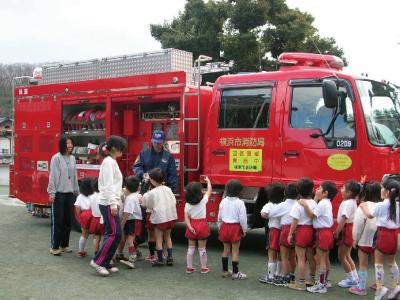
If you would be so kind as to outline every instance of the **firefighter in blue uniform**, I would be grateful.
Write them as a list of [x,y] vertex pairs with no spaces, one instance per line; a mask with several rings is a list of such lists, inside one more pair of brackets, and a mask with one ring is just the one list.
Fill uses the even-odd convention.
[[166,185],[171,188],[174,193],[178,193],[178,180],[176,167],[174,158],[169,151],[164,149],[165,135],[163,131],[159,130],[155,130],[152,135],[152,147],[148,149],[141,151],[135,162],[133,166],[133,171],[135,175],[143,182],[147,181],[148,177],[147,173],[154,168],[160,168],[164,175]]
[[[178,193],[178,180],[176,167],[174,158],[168,150],[164,149],[165,133],[160,130],[154,130],[151,141],[152,143],[152,147],[148,149],[141,151],[133,166],[133,173],[142,181],[141,194],[143,194],[150,188],[150,181],[147,173],[154,168],[160,168],[164,174],[165,183],[174,193]],[[146,218],[143,218],[142,225],[142,235],[136,239],[137,244],[142,244],[146,239]],[[155,245],[154,237],[150,233],[148,242],[150,253],[152,253],[151,247],[154,253]],[[146,209],[142,206],[142,212],[143,216],[146,216]],[[138,252],[137,255],[142,256]]]

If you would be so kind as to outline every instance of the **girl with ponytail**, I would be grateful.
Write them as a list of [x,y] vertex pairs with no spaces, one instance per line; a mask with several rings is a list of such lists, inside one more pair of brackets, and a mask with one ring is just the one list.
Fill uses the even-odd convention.
[[121,238],[122,232],[118,210],[122,192],[123,178],[116,159],[121,157],[126,147],[126,142],[124,138],[117,136],[111,136],[106,143],[101,145],[99,151],[100,156],[105,157],[100,167],[98,180],[99,196],[99,208],[104,222],[105,230],[105,237],[102,245],[93,259],[90,264],[100,275],[107,276],[111,273],[115,273],[119,270],[111,264],[111,260],[115,253]]
[[400,227],[400,209],[399,204],[400,184],[396,181],[392,179],[387,179],[382,184],[381,193],[381,197],[383,201],[378,203],[370,212],[366,203],[362,203],[360,206],[368,218],[376,218],[377,232],[376,248],[374,256],[375,258],[375,269],[377,288],[375,296],[375,300],[383,299],[389,291],[388,287],[383,286],[384,276],[384,271],[383,264],[386,259],[389,266],[392,279],[391,291],[387,298],[392,299],[397,299],[400,293],[399,276],[399,269],[396,263],[397,241],[397,233]]
[[[359,267],[358,274],[359,278],[358,285],[350,288],[349,292],[357,295],[366,296],[367,294],[367,289],[366,285],[368,272],[368,262],[369,256],[374,256],[375,248],[375,239],[377,228],[375,218],[371,219],[368,219],[361,207],[358,207],[355,213],[352,230],[353,240],[353,248],[358,250],[358,257]],[[381,184],[376,181],[363,183],[363,187],[360,195],[361,200],[368,208],[371,212],[380,201],[381,203]]]

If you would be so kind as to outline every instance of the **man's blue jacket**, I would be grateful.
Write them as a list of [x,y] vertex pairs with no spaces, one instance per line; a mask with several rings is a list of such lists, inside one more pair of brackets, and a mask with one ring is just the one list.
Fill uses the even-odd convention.
[[164,149],[159,153],[155,151],[153,147],[142,151],[141,151],[135,162],[133,166],[133,171],[135,175],[142,181],[144,173],[147,173],[154,168],[160,168],[165,176],[166,185],[171,188],[172,191],[176,193],[177,192],[178,182],[177,170],[176,169],[175,160],[169,151]]

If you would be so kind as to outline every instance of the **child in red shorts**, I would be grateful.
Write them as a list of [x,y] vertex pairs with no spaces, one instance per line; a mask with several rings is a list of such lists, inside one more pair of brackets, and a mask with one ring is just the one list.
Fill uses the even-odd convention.
[[[369,256],[374,254],[375,248],[375,238],[377,227],[375,218],[369,219],[367,218],[360,205],[356,211],[353,223],[352,236],[353,234],[353,248],[358,249],[359,266],[358,275],[359,278],[358,285],[350,288],[349,292],[354,294],[363,296],[367,295],[367,290],[366,283],[367,279],[368,261]],[[379,182],[373,182],[364,183],[361,193],[361,199],[368,207],[369,211],[372,211],[376,205],[381,199],[381,186]]]
[[201,273],[205,274],[209,272],[209,268],[207,266],[207,258],[206,245],[210,232],[206,217],[206,206],[212,191],[212,184],[207,176],[204,181],[207,183],[207,192],[203,195],[201,182],[190,182],[187,187],[185,209],[184,207],[185,221],[187,227],[185,235],[188,239],[187,264],[186,273],[189,274],[196,271],[193,265],[193,258],[197,240],[201,266]]
[[351,256],[351,251],[353,243],[352,234],[353,219],[357,208],[357,203],[356,199],[361,190],[361,185],[357,182],[353,180],[350,180],[345,182],[345,183],[341,190],[343,200],[339,207],[337,218],[337,227],[334,233],[334,237],[339,240],[338,257],[346,273],[346,279],[342,280],[337,284],[341,287],[348,288],[358,285],[358,276],[355,264]]
[[124,203],[122,218],[121,223],[121,227],[123,228],[127,243],[128,243],[128,259],[123,259],[119,261],[124,264],[130,268],[135,268],[135,263],[137,259],[137,244],[136,239],[141,236],[142,222],[142,211],[140,205],[141,196],[139,192],[140,181],[137,177],[133,176],[128,176],[125,181],[126,197]]
[[166,264],[172,267],[173,263],[172,248],[171,231],[174,226],[177,219],[176,203],[176,199],[171,189],[163,184],[164,180],[164,176],[160,168],[154,168],[149,173],[150,181],[153,188],[148,192],[144,194],[142,205],[151,211],[150,221],[154,226],[154,232],[156,241],[157,261],[152,262],[152,266],[161,266],[165,265],[163,254],[163,242],[167,249],[167,255]]
[[368,207],[364,202],[360,206],[369,219],[376,218],[377,232],[376,247],[374,255],[375,261],[375,270],[377,289],[375,295],[375,299],[379,300],[384,298],[387,293],[389,293],[389,289],[383,285],[384,277],[384,271],[383,264],[386,259],[388,263],[392,279],[391,290],[388,299],[398,299],[400,295],[399,270],[396,260],[396,254],[398,246],[397,236],[400,226],[400,204],[399,200],[400,192],[400,184],[396,181],[392,179],[387,179],[382,183],[381,194],[383,201],[378,203],[372,211],[368,211]]
[[105,227],[99,207],[99,197],[98,182],[96,177],[94,180],[94,194],[90,196],[90,204],[92,215],[89,231],[93,236],[93,247],[94,255],[96,255],[100,247],[101,240],[105,233]]
[[[222,200],[219,206],[218,220],[219,226],[219,240],[223,243],[224,247],[222,257],[223,277],[225,278],[232,277],[233,280],[242,280],[247,278],[247,275],[239,271],[239,251],[241,238],[246,235],[247,227],[247,214],[245,204],[239,197],[240,194],[243,189],[242,185],[239,180],[232,179],[227,182],[225,189],[225,193],[226,197]],[[228,270],[228,257],[231,252],[232,254],[232,262],[233,272]]]
[[337,194],[337,189],[335,183],[327,181],[321,183],[320,187],[316,191],[315,199],[318,205],[312,210],[308,205],[306,200],[302,199],[299,202],[304,208],[309,217],[313,219],[313,227],[316,232],[316,239],[315,244],[318,262],[319,262],[319,270],[320,274],[318,283],[311,287],[307,287],[307,291],[314,293],[327,293],[327,277],[330,267],[329,252],[333,246],[333,233],[331,228],[333,224],[333,215],[331,202]]
[[[288,237],[288,243],[294,243],[298,266],[298,278],[297,282],[290,283],[288,287],[292,289],[306,291],[306,286],[305,276],[306,272],[306,260],[308,260],[310,272],[310,282],[315,282],[315,265],[313,245],[313,232],[312,219],[307,214],[303,206],[297,203],[293,207],[290,215],[293,219]],[[314,184],[312,180],[304,177],[298,181],[298,191],[301,199],[305,199],[304,200],[312,211],[318,205],[312,197],[313,195]]]
[[282,269],[282,276],[274,276],[273,284],[277,286],[282,286],[286,287],[291,282],[295,280],[294,274],[296,265],[295,249],[293,244],[288,243],[288,236],[293,219],[290,215],[291,211],[293,207],[297,202],[298,196],[297,183],[289,183],[285,188],[284,194],[286,199],[282,202],[275,206],[271,210],[268,214],[268,218],[275,218],[275,217],[280,219],[281,231],[279,240],[280,252],[281,263]]
[[[152,263],[157,260],[156,255],[155,257],[156,246],[154,230],[154,224],[152,224],[150,220],[151,218],[151,210],[147,209],[142,206],[142,214],[144,218],[142,222],[142,229],[144,225],[145,226],[147,233],[147,241],[149,253],[147,257],[146,256],[146,260]],[[144,181],[142,183],[141,189],[141,193],[142,195],[150,189],[151,189],[151,185],[150,180],[148,173],[145,173],[143,176]],[[144,238],[142,235],[141,239],[144,240]]]
[[79,241],[79,250],[77,256],[81,257],[85,257],[87,253],[86,250],[86,243],[89,236],[89,232],[90,224],[92,216],[90,205],[90,196],[94,193],[93,184],[93,179],[90,177],[84,177],[80,182],[80,187],[79,185],[80,192],[74,204],[76,212],[79,217],[79,222],[81,226],[81,235]]
[[265,188],[267,196],[268,202],[269,203],[265,204],[261,211],[261,218],[268,219],[268,226],[267,247],[268,253],[267,274],[259,276],[258,279],[260,282],[265,283],[272,284],[275,277],[280,275],[280,259],[279,255],[280,249],[280,236],[281,230],[280,217],[269,217],[269,213],[273,210],[284,200],[284,196],[285,186],[280,183],[274,183],[269,185]]

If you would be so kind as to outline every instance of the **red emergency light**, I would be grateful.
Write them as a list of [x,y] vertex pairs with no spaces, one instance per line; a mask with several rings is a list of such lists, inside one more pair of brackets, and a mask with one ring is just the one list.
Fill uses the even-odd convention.
[[294,52],[286,52],[281,54],[278,58],[278,62],[281,64],[285,64],[293,66],[307,67],[322,68],[332,68],[337,70],[341,70],[344,66],[343,61],[339,57],[332,55],[326,55],[310,53]]

